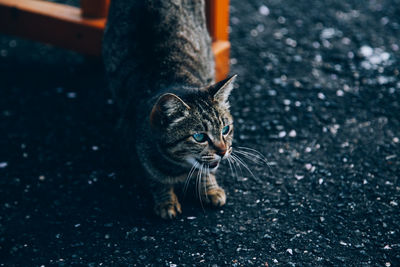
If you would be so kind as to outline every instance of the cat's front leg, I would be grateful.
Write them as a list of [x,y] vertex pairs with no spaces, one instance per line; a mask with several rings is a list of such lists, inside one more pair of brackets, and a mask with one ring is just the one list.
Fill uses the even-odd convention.
[[164,219],[171,219],[175,218],[178,214],[182,212],[181,210],[181,206],[176,195],[175,195],[173,187],[171,185],[161,184],[156,184],[158,185],[151,186],[154,203],[154,210],[157,215]]
[[203,200],[207,203],[211,204],[216,207],[220,207],[226,204],[226,195],[224,189],[219,186],[217,182],[214,174],[210,173],[209,175],[203,176],[202,180],[202,184],[205,189],[203,193]]

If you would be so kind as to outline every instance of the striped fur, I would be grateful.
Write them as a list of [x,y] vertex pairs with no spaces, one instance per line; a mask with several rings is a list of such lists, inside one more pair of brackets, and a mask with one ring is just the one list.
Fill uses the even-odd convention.
[[[233,127],[233,119],[229,112],[228,97],[233,87],[234,77],[214,84],[214,64],[211,48],[211,41],[206,28],[204,0],[136,0],[112,1],[103,44],[103,56],[110,87],[121,113],[119,127],[123,145],[131,155],[132,162],[140,161],[147,175],[146,182],[153,193],[155,213],[164,218],[173,218],[182,210],[174,191],[177,184],[185,184],[190,176],[195,181],[200,199],[218,207],[225,204],[226,198],[224,190],[218,186],[215,176],[219,161],[228,156],[232,149]],[[196,133],[204,133],[208,138],[206,142],[197,142],[192,135]],[[222,128],[229,125],[229,133],[222,135]]]

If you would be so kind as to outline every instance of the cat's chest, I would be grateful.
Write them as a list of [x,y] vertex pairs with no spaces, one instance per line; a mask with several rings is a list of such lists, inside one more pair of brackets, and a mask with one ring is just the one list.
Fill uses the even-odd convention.
[[181,175],[176,176],[172,177],[174,176],[169,176],[165,178],[165,182],[169,184],[171,184],[182,183],[186,181],[188,175],[187,174],[183,174]]
[[169,184],[188,183],[192,181],[194,181],[198,182],[199,181],[195,181],[203,175],[200,174],[200,170],[196,170],[194,171],[190,171],[181,175],[173,176],[169,176],[165,177],[163,182]]

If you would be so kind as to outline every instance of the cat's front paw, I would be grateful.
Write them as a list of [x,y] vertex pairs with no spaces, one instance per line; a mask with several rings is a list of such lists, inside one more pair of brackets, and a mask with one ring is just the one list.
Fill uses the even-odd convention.
[[221,207],[225,205],[226,201],[226,195],[224,189],[220,188],[222,187],[216,187],[218,188],[214,188],[207,191],[206,194],[205,198],[204,198],[207,203],[211,204],[216,207]]
[[155,205],[154,209],[155,213],[163,219],[174,219],[178,214],[182,213],[181,206],[177,199],[173,199],[171,200],[163,203],[159,203]]

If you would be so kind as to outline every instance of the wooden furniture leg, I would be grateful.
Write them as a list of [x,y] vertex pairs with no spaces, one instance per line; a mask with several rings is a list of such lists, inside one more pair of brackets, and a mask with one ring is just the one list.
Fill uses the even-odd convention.
[[[101,56],[101,44],[110,0],[81,0],[81,8],[51,2],[34,0],[0,0],[0,31],[11,35],[15,35],[77,51],[88,55]],[[230,44],[228,38],[229,14],[229,0],[206,0],[206,9],[208,28],[213,41],[212,47],[215,56],[216,66],[216,80],[220,80],[226,77],[229,71],[229,58]]]
[[206,12],[208,24],[208,29],[212,38],[213,42],[213,49],[215,57],[216,65],[216,79],[217,81],[221,80],[225,78],[229,72],[229,65],[230,49],[229,34],[228,30],[229,26],[229,0],[206,0]]

